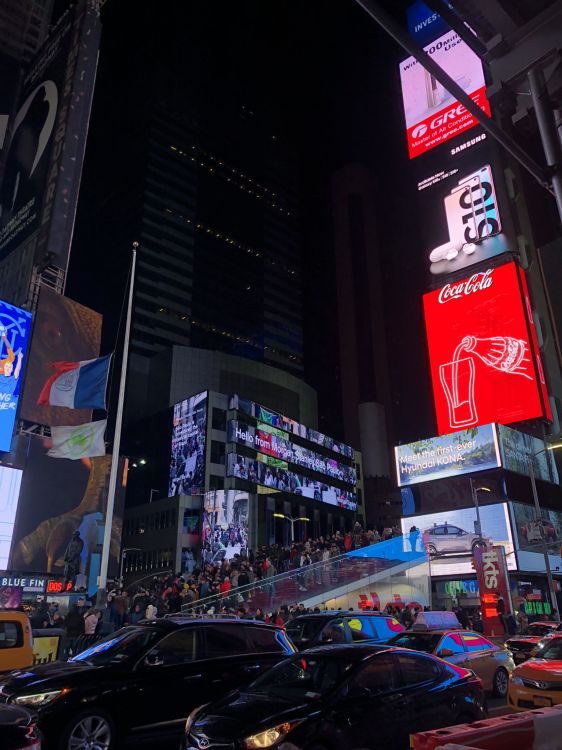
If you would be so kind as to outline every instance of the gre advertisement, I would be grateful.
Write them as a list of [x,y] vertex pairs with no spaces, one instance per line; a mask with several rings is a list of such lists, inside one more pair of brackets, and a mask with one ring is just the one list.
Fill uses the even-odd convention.
[[456,475],[496,468],[500,466],[500,454],[494,426],[490,424],[418,441],[410,444],[395,447],[396,465],[398,486],[405,486]]

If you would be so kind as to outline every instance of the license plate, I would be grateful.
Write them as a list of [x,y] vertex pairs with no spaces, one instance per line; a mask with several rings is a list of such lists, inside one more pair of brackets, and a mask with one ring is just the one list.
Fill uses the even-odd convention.
[[551,707],[552,705],[552,699],[544,697],[538,696],[533,696],[533,701],[535,705],[543,707]]

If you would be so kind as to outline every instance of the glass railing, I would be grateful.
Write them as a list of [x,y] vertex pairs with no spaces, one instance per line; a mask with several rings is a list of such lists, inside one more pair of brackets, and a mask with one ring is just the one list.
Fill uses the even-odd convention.
[[282,606],[305,601],[310,607],[337,598],[339,592],[351,591],[375,576],[379,579],[390,578],[398,574],[403,577],[404,571],[411,567],[426,563],[427,559],[421,536],[406,535],[397,537],[312,564],[292,569],[268,578],[262,578],[244,586],[232,588],[228,592],[213,595],[182,606],[182,613],[199,614],[211,610],[215,613],[243,606],[250,612],[254,612],[259,608],[265,612],[276,611]]

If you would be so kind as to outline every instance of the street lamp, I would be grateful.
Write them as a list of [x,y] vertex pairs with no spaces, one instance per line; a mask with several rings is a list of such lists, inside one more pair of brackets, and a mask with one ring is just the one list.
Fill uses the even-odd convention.
[[274,513],[274,518],[281,518],[286,520],[291,523],[291,542],[294,542],[294,525],[296,521],[308,522],[311,520],[306,517],[291,517],[284,514]]
[[491,493],[493,491],[489,488],[484,486],[476,487],[471,476],[469,479],[470,483],[472,499],[476,509],[476,514],[475,531],[480,540],[482,536],[480,513],[478,498],[478,493],[479,491]]
[[131,547],[127,548],[123,548],[121,552],[120,569],[120,574],[119,579],[120,581],[120,585],[122,585],[123,579],[123,570],[125,557],[127,552],[134,551],[138,552],[142,551],[141,548],[136,548]]
[[527,452],[526,454],[530,477],[535,508],[536,521],[539,523],[541,542],[551,601],[554,609],[556,620],[560,622],[560,614],[551,570],[547,543],[545,538],[541,512],[535,476],[533,459],[544,452],[558,449],[562,447],[562,443],[549,445],[535,453]]

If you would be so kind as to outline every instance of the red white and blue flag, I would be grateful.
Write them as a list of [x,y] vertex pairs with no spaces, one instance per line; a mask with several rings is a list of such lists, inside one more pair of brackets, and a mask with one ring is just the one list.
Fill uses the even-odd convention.
[[39,394],[38,405],[45,405],[65,407],[73,409],[106,409],[106,392],[110,363],[112,354],[99,358],[76,362],[57,362],[51,363],[56,372],[47,381]]

